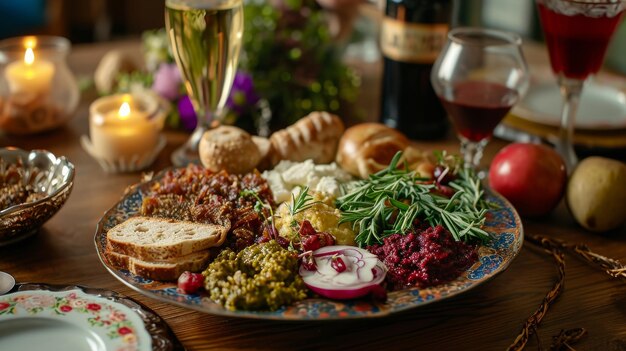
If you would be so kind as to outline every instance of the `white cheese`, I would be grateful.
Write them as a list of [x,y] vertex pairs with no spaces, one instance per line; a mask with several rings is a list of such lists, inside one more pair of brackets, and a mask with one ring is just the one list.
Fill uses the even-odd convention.
[[328,196],[337,197],[340,195],[340,184],[353,179],[349,174],[334,163],[321,165],[315,165],[312,160],[302,162],[281,161],[273,170],[265,171],[262,175],[267,181],[274,195],[274,201],[278,204],[290,200],[292,193],[297,193],[301,187],[308,187],[313,191],[319,192]]

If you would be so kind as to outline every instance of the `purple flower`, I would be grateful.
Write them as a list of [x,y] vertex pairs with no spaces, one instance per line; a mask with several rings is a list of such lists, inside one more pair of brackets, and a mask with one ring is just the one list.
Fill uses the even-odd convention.
[[175,100],[179,96],[180,86],[182,82],[181,76],[177,66],[173,63],[161,63],[158,69],[154,76],[154,81],[152,87],[154,91],[164,98],[171,101]]
[[191,131],[195,129],[197,125],[197,117],[190,99],[189,96],[186,95],[181,97],[178,101],[178,109],[180,117],[180,121],[183,127],[187,130]]
[[235,112],[239,115],[243,114],[253,106],[256,105],[260,98],[258,94],[255,91],[252,76],[243,72],[237,72],[233,84],[230,94],[226,103],[226,106],[231,110]]

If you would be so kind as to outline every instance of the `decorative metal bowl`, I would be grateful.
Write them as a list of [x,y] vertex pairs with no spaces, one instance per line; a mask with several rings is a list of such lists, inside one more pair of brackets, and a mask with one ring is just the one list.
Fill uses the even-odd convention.
[[[72,190],[75,171],[74,166],[64,157],[57,157],[53,154],[44,150],[27,151],[12,147],[7,148],[0,148],[0,191],[7,195],[9,190],[3,187],[3,175],[7,174],[11,165],[14,165],[12,181],[20,181],[22,185],[27,186],[42,195],[34,200],[12,205],[6,208],[0,207],[0,246],[7,245],[23,239],[33,234],[50,218],[61,208],[69,196]],[[16,180],[16,173],[20,179]]]

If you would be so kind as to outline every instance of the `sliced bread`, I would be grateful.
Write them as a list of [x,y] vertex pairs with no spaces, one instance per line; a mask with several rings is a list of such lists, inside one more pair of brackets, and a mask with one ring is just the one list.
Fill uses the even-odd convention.
[[209,259],[210,255],[208,250],[204,250],[186,255],[174,260],[159,262],[148,262],[126,255],[110,252],[105,253],[110,264],[121,269],[126,269],[136,275],[153,280],[161,280],[165,281],[176,280],[185,271],[197,272],[205,268]]
[[197,223],[150,217],[132,217],[110,229],[107,233],[107,251],[132,257],[147,262],[162,262],[174,259],[220,245],[224,242],[229,228],[218,225]]

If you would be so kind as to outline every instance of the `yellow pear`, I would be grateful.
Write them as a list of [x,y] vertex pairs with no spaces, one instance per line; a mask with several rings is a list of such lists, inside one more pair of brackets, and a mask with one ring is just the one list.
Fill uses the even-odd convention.
[[615,160],[601,157],[588,157],[580,162],[571,175],[567,188],[566,199],[570,211],[578,223],[590,231],[599,232],[607,231],[621,226],[626,220],[626,164]]

